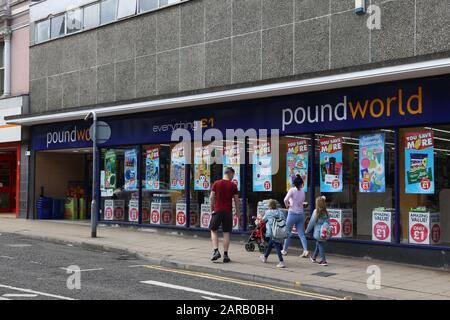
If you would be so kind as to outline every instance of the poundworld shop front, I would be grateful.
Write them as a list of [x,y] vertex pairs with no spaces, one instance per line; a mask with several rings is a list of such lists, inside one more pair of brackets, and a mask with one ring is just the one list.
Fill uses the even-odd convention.
[[[309,207],[307,211],[312,213],[315,197],[321,194],[326,196],[333,228],[333,238],[329,246],[350,253],[407,261],[411,254],[421,253],[424,260],[434,259],[430,264],[443,265],[447,264],[450,244],[450,76],[439,76],[325,91],[218,104],[100,118],[111,127],[111,139],[100,146],[99,174],[97,179],[100,220],[105,223],[140,225],[150,227],[207,230],[211,212],[208,201],[211,184],[222,176],[224,166],[234,166],[242,205],[241,214],[234,219],[234,231],[246,233],[252,217],[264,208],[266,199],[276,199],[281,203],[294,175],[303,175]],[[54,177],[57,188],[46,186],[43,190],[57,190],[58,195],[44,191],[46,196],[62,196],[61,189],[64,183],[70,190],[68,173],[79,172],[72,179],[89,190],[89,154],[91,147],[88,122],[73,121],[32,126],[32,147],[37,175],[48,176],[55,172],[64,172],[63,184]],[[175,129],[183,129],[197,139],[200,135],[223,135],[223,140],[204,137],[202,143],[187,142],[183,144],[171,137]],[[252,136],[252,130],[267,129],[269,135],[279,131],[279,140]],[[249,136],[245,139],[230,139],[227,130],[242,129]],[[45,184],[45,179],[35,179],[35,193],[40,191],[40,181]],[[212,162],[223,154],[221,164]],[[70,198],[81,196],[71,192]],[[76,218],[77,214],[72,212],[70,218]]]

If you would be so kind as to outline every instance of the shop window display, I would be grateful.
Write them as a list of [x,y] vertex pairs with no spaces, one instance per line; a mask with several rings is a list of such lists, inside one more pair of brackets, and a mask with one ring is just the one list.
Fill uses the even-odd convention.
[[110,149],[101,149],[101,156],[100,186],[101,196],[101,204],[102,220],[107,221],[116,221],[138,223],[139,219],[138,160],[139,148],[136,146],[125,147]]
[[450,242],[449,226],[450,198],[450,126],[437,126],[433,127],[420,127],[400,129],[400,149],[399,156],[400,178],[401,230],[401,242],[419,245],[443,245],[448,246]]
[[[304,180],[305,201],[308,202],[309,198],[309,178],[310,140],[310,136],[286,136],[280,137],[279,146],[279,150],[273,149],[270,139],[266,141],[249,140],[248,149],[248,158],[252,159],[251,163],[247,162],[246,167],[247,167],[248,177],[246,181],[248,193],[248,222],[252,223],[252,217],[262,214],[267,210],[267,204],[269,199],[274,199],[278,201],[280,207],[284,207],[284,199],[288,190],[292,187],[294,179],[298,173]],[[309,206],[305,207],[305,226],[309,219]],[[278,166],[277,170],[271,166]],[[292,231],[296,234],[296,229]],[[277,165],[275,161],[279,161]]]
[[334,238],[349,238],[389,242],[394,241],[394,176],[394,160],[395,134],[393,130],[379,130],[375,131],[361,131],[316,135],[315,166],[316,179],[315,190],[316,195],[324,195],[327,199],[333,234]]
[[185,149],[174,144],[159,144],[157,145],[144,145],[142,149],[142,159],[141,174],[143,178],[142,185],[142,223],[156,225],[179,225],[177,218],[177,206],[180,210],[180,203],[185,202],[186,192],[186,172]]

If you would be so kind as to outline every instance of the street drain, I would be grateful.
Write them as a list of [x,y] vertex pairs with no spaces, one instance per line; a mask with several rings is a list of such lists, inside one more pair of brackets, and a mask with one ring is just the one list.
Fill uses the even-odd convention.
[[320,272],[312,274],[313,275],[321,277],[329,277],[337,274],[335,273],[323,272]]

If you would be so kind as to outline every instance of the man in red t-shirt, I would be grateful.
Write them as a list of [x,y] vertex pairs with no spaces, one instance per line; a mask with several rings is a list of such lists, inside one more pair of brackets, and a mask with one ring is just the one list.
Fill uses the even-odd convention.
[[211,260],[215,261],[221,258],[221,255],[218,249],[218,230],[221,225],[222,227],[224,242],[224,255],[223,262],[227,263],[231,261],[228,255],[228,250],[230,242],[230,235],[233,225],[232,202],[234,198],[236,214],[239,214],[239,199],[237,185],[232,182],[234,177],[235,172],[233,168],[227,167],[225,170],[223,179],[218,180],[213,184],[210,198],[212,215],[210,223],[211,237],[214,250]]

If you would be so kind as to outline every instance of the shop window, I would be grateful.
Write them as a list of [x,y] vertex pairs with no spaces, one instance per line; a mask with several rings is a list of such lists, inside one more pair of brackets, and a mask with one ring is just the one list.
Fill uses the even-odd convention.
[[450,223],[450,126],[436,126],[430,127],[404,128],[400,130],[400,149],[399,155],[400,177],[401,232],[401,242],[420,245],[450,245],[450,233],[448,232]]
[[102,220],[109,221],[113,221],[138,223],[139,219],[139,192],[138,169],[138,162],[139,148],[134,146],[109,149],[102,149],[101,158],[100,184],[101,196],[101,204]]
[[101,2],[100,11],[101,20],[101,24],[112,22],[116,19],[117,4],[117,0],[105,0]]
[[62,36],[65,34],[65,17],[64,15],[61,15],[51,18],[51,37],[52,39],[55,38]]
[[159,0],[139,0],[139,12],[144,12],[152,10],[157,9],[159,4]]
[[118,4],[118,8],[117,17],[118,19],[130,16],[136,14],[136,0],[119,0]]
[[48,40],[50,36],[50,20],[46,20],[36,23],[35,28],[35,41],[39,43],[40,42]]
[[198,227],[208,229],[211,215],[210,197],[212,186],[215,181],[222,179],[224,175],[224,168],[231,167],[235,170],[235,174],[233,182],[237,185],[240,197],[240,203],[239,214],[236,213],[234,200],[232,203],[233,207],[233,229],[238,230],[243,229],[244,223],[242,216],[243,211],[242,188],[242,173],[239,149],[243,151],[244,147],[242,143],[226,141],[222,144],[208,143],[201,145],[192,144],[192,149],[191,192],[191,227]]
[[74,32],[79,31],[82,29],[82,10],[80,9],[76,9],[67,12],[67,19],[66,26],[68,35],[69,34]]
[[85,29],[93,28],[98,26],[100,22],[100,8],[98,3],[84,7],[83,12],[83,24]]
[[395,133],[391,130],[377,130],[375,131],[359,131],[316,135],[315,168],[316,175],[315,194],[325,196],[330,215],[333,234],[334,238],[350,238],[390,242],[395,240],[394,228],[394,161]]
[[[310,190],[309,174],[310,166],[309,162],[310,156],[310,136],[286,136],[280,137],[278,149],[268,141],[249,140],[248,150],[248,160],[253,162],[251,163],[247,162],[246,167],[249,179],[246,181],[248,193],[248,221],[252,224],[252,217],[261,214],[267,210],[267,200],[274,199],[278,201],[280,208],[285,208],[284,199],[288,191],[292,186],[293,179],[298,174],[303,178],[305,195],[304,211],[307,223],[309,214],[309,200]],[[296,229],[292,231],[296,234]]]
[[179,210],[182,203],[186,203],[186,168],[185,151],[183,147],[178,147],[174,144],[143,145],[142,164],[141,173],[143,178],[142,185],[142,223],[156,225],[184,225],[186,221],[181,218],[177,219],[177,206]]

